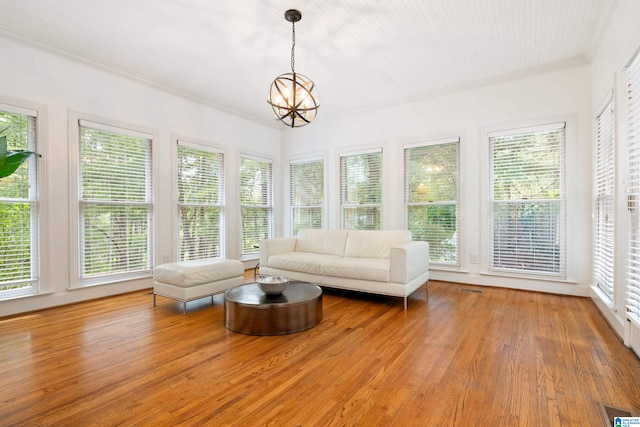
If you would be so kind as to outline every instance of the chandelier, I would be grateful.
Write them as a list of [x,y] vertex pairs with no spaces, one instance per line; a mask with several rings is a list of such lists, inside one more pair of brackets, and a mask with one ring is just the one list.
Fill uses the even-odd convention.
[[300,127],[309,123],[315,119],[319,105],[319,96],[317,88],[314,82],[306,76],[295,72],[295,23],[301,20],[301,12],[294,9],[286,11],[284,15],[286,20],[292,23],[291,73],[286,73],[279,76],[271,83],[269,94],[267,101],[272,109],[275,119],[290,127]]

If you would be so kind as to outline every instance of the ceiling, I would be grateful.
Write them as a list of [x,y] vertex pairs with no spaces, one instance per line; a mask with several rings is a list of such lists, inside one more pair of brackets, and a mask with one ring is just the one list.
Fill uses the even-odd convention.
[[341,113],[359,111],[405,102],[507,78],[591,61],[619,0],[331,0],[319,1],[299,0],[66,0],[57,2],[37,0],[2,0],[0,7],[0,36],[48,50],[128,76],[256,121],[275,125],[266,98],[271,81],[280,74],[290,72],[291,24],[284,19],[284,10],[295,8],[302,12],[302,20],[296,24],[295,70],[315,80],[320,92],[321,104],[317,120]]

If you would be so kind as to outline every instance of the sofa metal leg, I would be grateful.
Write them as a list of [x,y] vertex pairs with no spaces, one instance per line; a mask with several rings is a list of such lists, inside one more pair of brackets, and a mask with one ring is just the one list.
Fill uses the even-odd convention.
[[155,308],[156,304],[156,295],[157,294],[153,293],[153,305]]
[[427,282],[429,281],[425,282],[425,294],[427,301],[429,297],[429,291],[428,293],[429,287],[429,282]]
[[404,310],[406,311],[408,308],[408,296],[405,296],[404,299]]
[[183,315],[186,315],[186,306],[187,302],[185,301],[183,301]]

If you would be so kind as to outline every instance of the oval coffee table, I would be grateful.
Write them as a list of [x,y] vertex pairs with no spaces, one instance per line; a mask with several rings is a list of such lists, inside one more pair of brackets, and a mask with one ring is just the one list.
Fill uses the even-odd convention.
[[291,281],[286,290],[280,295],[267,295],[262,292],[255,283],[231,288],[225,292],[225,326],[232,331],[252,335],[281,335],[298,332],[311,328],[317,325],[322,318],[322,291],[319,286],[304,282]]

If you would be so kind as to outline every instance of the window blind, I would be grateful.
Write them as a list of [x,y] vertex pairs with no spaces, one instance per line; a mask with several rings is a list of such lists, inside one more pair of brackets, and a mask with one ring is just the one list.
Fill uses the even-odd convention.
[[262,239],[272,238],[272,210],[273,206],[272,193],[272,161],[265,159],[260,159],[253,156],[246,156],[242,155],[240,161],[240,197],[242,221],[242,255],[258,254],[257,246]]
[[81,249],[80,278],[87,284],[87,279],[151,271],[152,249],[152,217],[151,138],[132,135],[126,130],[104,125],[94,126],[89,122],[81,121],[79,128],[79,153],[80,245]]
[[305,160],[290,162],[290,197],[291,219],[291,232],[294,237],[300,229],[323,228],[324,206],[324,159],[316,159],[314,160]]
[[405,147],[405,160],[404,165],[405,173],[404,194],[406,227],[411,231],[414,240],[428,241],[430,245],[430,262],[436,264],[459,265],[458,197],[459,165],[459,138],[452,142],[437,142],[426,145]]
[[340,155],[340,185],[342,220],[342,229],[381,229],[382,177],[382,149],[356,154]]
[[629,175],[628,186],[628,193],[630,213],[629,260],[629,270],[628,275],[626,305],[628,318],[635,322],[636,327],[640,326],[640,213],[639,209],[640,193],[640,54],[638,54],[629,66],[627,74],[627,109],[628,113],[627,128],[629,145],[628,162],[628,171]]
[[614,187],[615,183],[614,168],[614,118],[613,103],[611,99],[596,119],[597,131],[596,142],[595,187],[594,231],[593,252],[593,276],[596,284],[613,302],[614,294]]
[[564,165],[565,129],[563,124],[550,124],[545,128],[520,133],[512,131],[504,135],[497,134],[489,137],[491,166],[489,228],[490,270],[515,273],[552,275],[565,278],[565,236]]
[[[38,233],[38,179],[36,159],[32,156],[11,175],[3,178],[0,187],[0,299],[32,294],[38,292],[38,262],[39,256]],[[0,129],[7,140],[7,149],[37,151],[36,112],[8,105],[0,105]]]
[[177,148],[178,174],[177,178],[178,188],[178,207],[179,221],[178,252],[180,260],[190,260],[222,256],[223,251],[222,242],[224,196],[224,154],[220,151],[205,147],[199,148],[179,140]]

